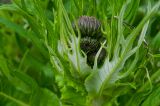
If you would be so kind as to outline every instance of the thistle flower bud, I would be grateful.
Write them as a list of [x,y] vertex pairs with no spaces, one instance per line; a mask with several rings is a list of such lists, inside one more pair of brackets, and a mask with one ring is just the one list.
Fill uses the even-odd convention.
[[100,47],[101,46],[99,42],[100,41],[95,40],[97,39],[93,39],[90,37],[83,37],[85,38],[81,38],[80,45],[81,49],[87,54],[90,53],[97,52],[97,51]]
[[[100,21],[99,21],[95,18],[93,17],[83,16],[79,18],[77,23],[78,25],[78,27],[81,33],[81,37],[86,37],[86,36],[98,39],[101,37],[102,37],[101,29],[101,25]],[[74,30],[75,28],[76,30],[75,25],[72,25],[74,26]]]
[[[99,21],[95,18],[93,17],[83,16],[78,19],[77,24],[81,34],[80,47],[85,54],[87,55],[87,62],[89,66],[90,64],[91,68],[94,64],[95,57],[97,53],[101,46],[101,40],[105,38],[102,35],[101,29],[101,25],[100,21]],[[106,51],[105,49],[101,49],[103,50],[101,51],[97,61],[99,67],[102,64],[106,55]],[[77,29],[76,31],[75,23],[73,23],[73,30],[74,28],[76,35],[77,33]]]

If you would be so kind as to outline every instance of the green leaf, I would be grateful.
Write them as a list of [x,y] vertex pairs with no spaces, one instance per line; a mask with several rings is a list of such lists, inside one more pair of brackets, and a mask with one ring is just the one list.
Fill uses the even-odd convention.
[[4,18],[0,17],[0,23],[5,25],[9,28],[13,30],[19,34],[20,35],[24,37],[28,40],[27,34],[28,35],[27,31],[20,26]]
[[4,97],[16,103],[21,106],[29,106],[29,105],[25,103],[20,100],[18,100],[18,99],[6,94],[2,92],[0,92],[0,96]]
[[160,31],[159,31],[151,42],[151,45],[149,46],[151,46],[153,50],[158,50],[156,49],[160,48]]
[[43,55],[47,55],[49,53],[47,53],[45,48],[44,47],[44,46],[40,40],[36,37],[36,33],[30,32],[26,30],[22,27],[21,26],[14,23],[4,18],[0,17],[0,23],[4,24],[4,25],[18,33],[18,34],[28,40],[32,40],[33,42],[39,49]]
[[158,88],[153,89],[152,93],[148,96],[147,97],[146,101],[145,99],[144,102],[142,104],[142,106],[159,106],[160,104],[160,96],[159,91],[160,93],[160,87],[156,87]]
[[131,0],[131,2],[128,6],[127,10],[125,14],[125,21],[127,21],[127,23],[132,23],[133,22],[136,15],[136,13],[138,9],[140,0]]
[[12,85],[14,85],[15,88],[19,90],[24,92],[25,93],[31,93],[31,91],[38,85],[32,80],[34,79],[32,79],[28,76],[23,73],[17,71],[17,72],[12,70],[11,72],[7,65],[7,62],[5,58],[1,56],[0,59],[0,61],[1,59],[0,64],[1,62],[0,67],[1,70],[0,71],[2,71],[5,76],[9,81]]
[[0,71],[4,73],[3,74],[7,77],[5,78],[11,79],[11,77],[9,69],[7,65],[7,61],[6,60],[3,56],[3,55],[0,54]]
[[125,106],[139,106],[141,103],[145,98],[145,97],[144,93],[137,93],[133,95],[132,98],[129,99],[129,101],[126,101]]
[[30,102],[31,106],[61,106],[61,103],[57,96],[52,92],[50,90],[43,88],[37,88],[37,90],[33,93],[31,99],[30,97]]
[[63,87],[62,91],[62,95],[61,98],[63,102],[67,104],[71,104],[75,106],[86,106],[85,103],[86,103],[86,99],[85,95],[82,95],[81,92],[79,92],[72,88],[73,87],[65,86],[67,87]]

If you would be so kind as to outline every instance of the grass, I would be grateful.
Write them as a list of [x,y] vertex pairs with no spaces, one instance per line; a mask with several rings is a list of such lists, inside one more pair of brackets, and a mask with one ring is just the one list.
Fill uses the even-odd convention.
[[[160,69],[160,54],[159,50],[160,46],[160,1],[156,0],[92,0],[14,0],[10,3],[0,5],[0,105],[3,106],[80,106],[156,106],[160,105],[159,93],[160,89],[159,81]],[[97,64],[98,52],[96,56],[93,67],[90,67],[87,63],[87,59],[86,55],[83,55],[80,46],[80,41],[81,39],[80,32],[76,36],[72,26],[73,22],[83,15],[96,17],[103,24],[101,30],[106,41],[101,47],[107,50],[107,55],[102,66],[99,68]]]

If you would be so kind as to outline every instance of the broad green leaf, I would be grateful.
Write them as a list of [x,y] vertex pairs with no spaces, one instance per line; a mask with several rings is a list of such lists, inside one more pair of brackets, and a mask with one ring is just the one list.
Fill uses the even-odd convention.
[[123,105],[128,106],[139,106],[141,104],[145,97],[145,94],[143,93],[137,93],[133,95],[131,99],[130,97],[129,101],[125,101],[127,102]]
[[143,101],[142,106],[156,106],[160,105],[160,96],[159,91],[160,93],[160,88],[159,87],[155,87],[157,88],[153,89],[152,93],[148,96],[147,97],[146,101],[145,99],[144,102]]
[[62,90],[62,94],[61,98],[63,102],[68,104],[72,104],[76,106],[86,106],[85,102],[86,104],[86,99],[85,95],[82,95],[81,92],[76,91],[75,89],[68,86],[64,87]]
[[50,90],[43,88],[37,88],[37,90],[33,93],[31,98],[30,99],[30,105],[33,106],[45,106],[43,105],[48,106],[61,106],[61,103],[57,96],[52,92]]
[[0,71],[7,77],[5,78],[11,79],[10,71],[7,65],[7,61],[6,60],[3,56],[3,55],[0,54]]
[[8,79],[10,83],[15,86],[15,88],[19,90],[24,92],[25,93],[31,93],[32,90],[36,87],[36,83],[28,76],[22,73],[14,71],[12,70],[11,72],[7,65],[7,62],[5,58],[3,57],[0,58],[0,60],[4,63],[0,64],[0,65],[4,65],[2,66],[0,66],[0,68],[3,73],[7,79],[7,81]]
[[10,100],[14,102],[20,106],[29,106],[29,105],[20,100],[18,100],[18,99],[6,94],[2,92],[0,92],[0,96],[1,96]]
[[151,46],[153,50],[158,50],[156,49],[160,48],[160,32],[157,33],[157,34],[151,42]]

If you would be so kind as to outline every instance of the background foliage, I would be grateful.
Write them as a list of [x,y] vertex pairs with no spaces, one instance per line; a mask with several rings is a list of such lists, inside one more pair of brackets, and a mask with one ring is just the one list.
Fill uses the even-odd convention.
[[[11,2],[0,1],[0,81],[0,106],[80,106],[142,106],[160,106],[160,83],[159,85],[160,77],[160,24],[160,0],[14,0]],[[80,36],[76,37],[72,27],[72,22],[79,18],[81,15],[93,16],[100,20],[103,26],[102,31],[105,38],[107,39],[106,43],[101,46],[107,50],[107,56],[102,67],[98,68],[95,61],[94,67],[92,68],[87,65],[85,56],[82,56],[79,44]]]

